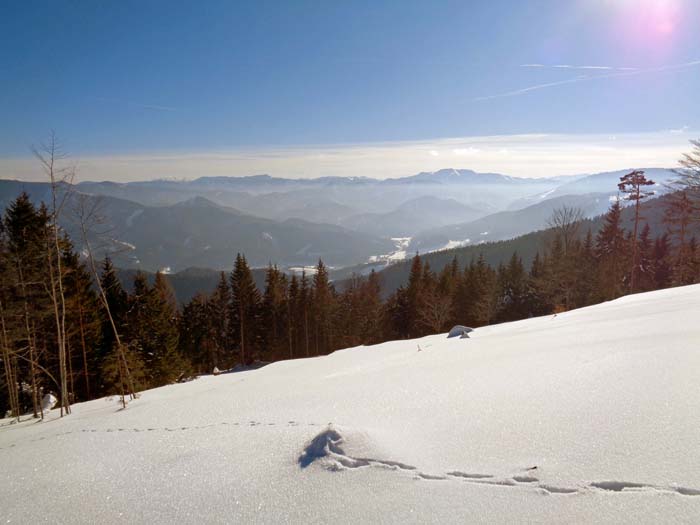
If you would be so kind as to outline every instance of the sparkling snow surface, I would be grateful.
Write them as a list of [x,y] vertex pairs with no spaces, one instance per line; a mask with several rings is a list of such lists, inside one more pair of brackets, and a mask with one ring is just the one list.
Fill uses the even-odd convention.
[[326,357],[277,363],[258,370],[217,376],[148,391],[122,411],[114,398],[74,405],[74,414],[59,421],[55,409],[47,422],[28,421],[0,428],[0,522],[127,523],[629,523],[700,523],[700,285],[627,297],[617,301],[559,315],[477,329],[469,339],[448,339],[443,335],[340,351]]

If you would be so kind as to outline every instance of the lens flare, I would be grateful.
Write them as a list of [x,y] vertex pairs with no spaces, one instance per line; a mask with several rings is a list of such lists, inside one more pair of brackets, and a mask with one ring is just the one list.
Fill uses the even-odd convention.
[[588,0],[587,5],[594,8],[598,16],[608,23],[613,41],[620,49],[652,58],[665,56],[672,50],[680,35],[684,21],[684,14],[687,0]]

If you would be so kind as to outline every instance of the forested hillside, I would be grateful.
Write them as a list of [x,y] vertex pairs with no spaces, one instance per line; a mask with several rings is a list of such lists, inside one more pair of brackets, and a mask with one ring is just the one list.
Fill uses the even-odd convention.
[[[698,212],[689,189],[643,204],[647,182],[642,172],[631,172],[620,181],[620,191],[630,205],[624,209],[617,199],[600,220],[582,220],[576,210],[564,207],[554,212],[550,229],[509,241],[413,257],[409,264],[392,266],[385,272],[353,277],[335,287],[322,260],[312,272],[289,276],[272,264],[266,269],[262,286],[243,254],[236,255],[232,273],[220,272],[214,290],[197,293],[179,308],[168,275],[133,273],[125,287],[109,258],[94,267],[91,256],[81,258],[46,206],[36,208],[25,193],[10,204],[2,222],[0,242],[3,373],[0,408],[15,414],[31,411],[41,417],[41,399],[48,390],[56,394],[67,412],[71,402],[108,394],[133,395],[139,390],[186,379],[195,374],[261,364],[277,360],[324,355],[341,348],[439,333],[458,323],[475,327],[574,309],[630,294],[700,281],[700,255],[692,222]],[[202,272],[203,283],[212,277]]]

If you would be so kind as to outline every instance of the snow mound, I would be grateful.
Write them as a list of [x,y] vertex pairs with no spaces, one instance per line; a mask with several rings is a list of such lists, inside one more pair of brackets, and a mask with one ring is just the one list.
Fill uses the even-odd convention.
[[58,400],[53,394],[47,393],[42,397],[41,407],[43,411],[49,411],[53,409],[56,405]]
[[313,438],[305,448],[298,460],[301,468],[305,468],[318,459],[324,458],[330,455],[341,457],[345,456],[344,452],[340,446],[342,439],[341,435],[330,427]]
[[465,336],[468,338],[468,334],[475,330],[472,328],[461,325],[456,325],[448,332],[447,338],[451,338],[458,337],[464,338]]
[[377,467],[413,471],[416,467],[388,459],[381,459],[365,457],[354,457],[345,452],[341,446],[346,442],[338,431],[329,426],[328,428],[314,437],[304,449],[298,460],[300,467],[304,469],[318,460],[328,470],[334,471],[364,467]]

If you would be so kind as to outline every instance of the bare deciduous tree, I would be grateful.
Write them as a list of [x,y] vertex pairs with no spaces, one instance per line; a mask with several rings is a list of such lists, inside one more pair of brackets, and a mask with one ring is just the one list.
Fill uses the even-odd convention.
[[109,320],[114,335],[117,348],[118,373],[121,392],[121,400],[123,408],[126,408],[126,394],[133,400],[136,396],[136,391],[125,350],[107,299],[106,293],[103,287],[97,269],[90,240],[91,234],[96,226],[103,223],[99,213],[100,199],[87,196],[82,194],[77,196],[76,201],[75,212],[79,222],[84,249],[84,253],[89,263],[89,267],[98,290],[100,301]]
[[49,272],[49,293],[53,306],[56,330],[59,364],[61,415],[70,414],[70,404],[68,388],[66,318],[66,303],[64,291],[62,260],[59,219],[64,206],[69,196],[75,174],[75,167],[60,165],[67,157],[59,145],[56,134],[52,131],[47,142],[36,147],[32,147],[32,152],[40,163],[51,184],[50,236],[47,240],[47,260]]
[[433,333],[439,333],[445,328],[451,317],[452,313],[452,301],[450,297],[440,294],[436,289],[424,294],[422,303],[418,315],[418,323]]
[[690,142],[693,148],[691,152],[684,154],[680,161],[681,168],[675,171],[680,176],[674,183],[679,187],[690,190],[695,194],[700,193],[700,140],[691,140]]
[[679,163],[682,167],[674,171],[679,176],[670,184],[677,190],[681,190],[686,193],[691,206],[690,213],[690,220],[695,221],[700,221],[700,183],[700,140],[691,140],[692,152],[683,154]]
[[572,243],[576,238],[580,229],[581,223],[584,217],[583,211],[580,208],[563,205],[553,211],[551,216],[547,221],[547,225],[554,230],[562,245],[565,256],[571,247]]

